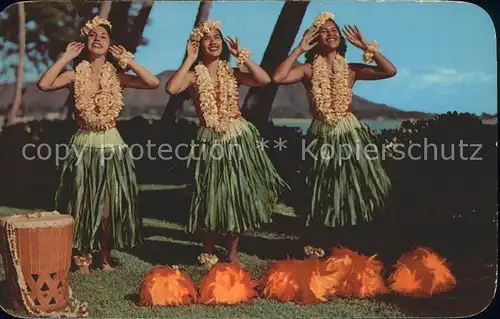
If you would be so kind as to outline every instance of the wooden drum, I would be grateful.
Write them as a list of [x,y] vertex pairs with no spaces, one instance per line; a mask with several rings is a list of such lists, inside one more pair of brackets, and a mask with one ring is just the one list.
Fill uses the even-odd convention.
[[42,212],[4,217],[0,219],[1,251],[4,265],[7,284],[10,290],[12,308],[16,311],[27,310],[32,313],[45,313],[54,311],[67,306],[70,300],[69,273],[71,262],[73,227],[73,219],[70,215],[60,214],[56,212]]

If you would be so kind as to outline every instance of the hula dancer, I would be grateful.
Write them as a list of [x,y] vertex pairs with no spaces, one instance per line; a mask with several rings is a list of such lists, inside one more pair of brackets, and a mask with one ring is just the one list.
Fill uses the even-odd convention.
[[[243,232],[258,228],[263,224],[271,222],[271,215],[281,188],[287,186],[277,173],[264,150],[259,148],[260,135],[254,126],[240,115],[238,85],[263,86],[271,81],[269,75],[249,58],[250,52],[241,48],[237,39],[226,38],[227,44],[223,39],[219,22],[210,20],[203,23],[193,30],[188,41],[186,59],[169,81],[166,88],[169,94],[178,94],[187,89],[196,106],[201,121],[197,136],[198,145],[192,147],[188,164],[195,159],[195,187],[191,205],[188,232],[192,233],[199,229],[206,231],[204,242],[204,253],[200,258],[201,263],[216,263],[213,253],[217,233],[229,234],[228,261],[236,261],[239,236]],[[236,57],[239,69],[230,68],[230,54]]]
[[[135,167],[129,151],[116,128],[116,120],[124,106],[123,95],[123,88],[154,89],[159,86],[159,79],[133,60],[133,55],[120,46],[113,44],[110,22],[97,16],[81,29],[81,41],[68,44],[65,53],[43,74],[37,85],[40,89],[46,91],[68,88],[75,101],[78,130],[71,138],[69,154],[64,164],[59,168],[61,177],[55,200],[57,211],[68,212],[75,218],[73,247],[79,251],[79,256],[75,256],[75,261],[82,273],[88,273],[91,262],[90,251],[100,248],[100,263],[103,270],[107,271],[114,270],[110,265],[110,248],[131,247],[143,241],[140,234],[141,221],[137,212],[137,204],[138,188],[135,175]],[[62,71],[64,67],[73,60],[73,70]],[[134,71],[137,75],[125,74],[128,68]]]
[[[315,233],[319,228],[343,226],[348,224],[355,225],[361,220],[371,221],[374,210],[382,206],[391,186],[390,181],[383,168],[379,157],[372,154],[377,139],[368,126],[357,119],[352,112],[352,88],[357,80],[377,80],[393,77],[396,73],[396,68],[378,51],[376,42],[369,43],[356,27],[347,26],[342,30],[350,43],[364,51],[363,59],[367,64],[375,60],[376,66],[346,62],[345,57],[347,48],[345,39],[341,34],[332,14],[325,11],[318,16],[311,27],[305,32],[300,44],[278,68],[273,75],[273,80],[279,84],[291,84],[301,81],[306,89],[313,117],[313,121],[308,131],[305,146],[302,151],[306,157],[306,180],[310,200],[305,222],[306,226],[314,226]],[[306,62],[302,64],[295,64],[302,53],[306,53]]]

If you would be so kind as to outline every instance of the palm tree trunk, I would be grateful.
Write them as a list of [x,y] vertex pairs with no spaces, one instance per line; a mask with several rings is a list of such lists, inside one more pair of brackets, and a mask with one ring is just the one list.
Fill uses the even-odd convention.
[[113,26],[113,39],[116,44],[123,45],[127,50],[131,50],[128,46],[129,41],[129,18],[128,20],[129,13],[132,3],[131,1],[123,2],[125,1],[120,1],[114,3],[109,13],[109,18],[108,18]]
[[[160,123],[161,126],[164,127],[170,123],[175,120],[176,113],[182,109],[183,103],[187,98],[186,94],[179,94],[170,96],[167,104],[162,116]],[[205,1],[200,1],[200,3],[194,25],[194,27],[208,19],[212,5],[212,0],[207,0]],[[183,60],[187,59],[185,55]]]
[[[272,74],[282,61],[285,60],[289,53],[300,27],[308,5],[310,1],[286,1],[283,6],[267,47],[260,66],[270,74]],[[251,88],[248,92],[242,110],[243,115],[256,125],[260,127],[268,123],[272,106],[278,87],[274,82],[264,87],[258,88]]]
[[141,43],[143,33],[148,21],[148,18],[153,6],[154,2],[153,0],[147,0],[143,5],[138,14],[135,18],[131,31],[129,35],[129,41],[127,47],[130,52],[136,53],[138,47]]
[[7,117],[7,125],[12,125],[16,123],[17,118],[18,114],[21,110],[22,97],[24,77],[24,61],[26,45],[25,10],[24,3],[20,2],[18,5],[18,24],[19,30],[18,41],[19,51],[18,58],[19,60],[17,68],[16,79],[16,83],[14,95],[12,104]]
[[112,5],[112,1],[104,1],[103,3],[102,1],[99,11],[99,17],[103,19],[108,19],[108,17],[110,13]]

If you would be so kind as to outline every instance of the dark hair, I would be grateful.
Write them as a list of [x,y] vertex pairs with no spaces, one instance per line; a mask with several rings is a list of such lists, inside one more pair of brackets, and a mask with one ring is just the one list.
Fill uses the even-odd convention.
[[[227,44],[224,40],[223,34],[219,29],[218,31],[220,36],[222,40],[222,51],[220,57],[220,59],[229,63],[231,55],[230,54],[229,48]],[[200,40],[200,47],[199,49],[197,58],[193,64],[191,68],[192,71],[196,65],[201,61],[202,61],[203,55],[203,51],[201,47],[202,45]]]
[[[83,36],[85,37],[80,37],[79,41],[84,43],[86,45],[85,46],[79,56],[73,60],[73,69],[75,69],[77,65],[83,61],[84,60],[88,60],[89,53],[87,47],[86,47],[88,40],[88,36]],[[106,61],[108,61],[112,63],[115,68],[119,71],[121,70],[120,66],[119,66],[117,61],[113,56],[111,53],[107,52],[106,57]],[[110,44],[110,46],[114,44],[113,40],[113,36],[111,28],[107,25],[106,24],[102,24],[98,26],[100,26],[104,28],[107,32],[109,36],[110,40],[109,46]]]
[[[329,21],[332,21],[336,27],[339,33],[340,37],[340,42],[337,50],[340,55],[345,58],[345,57],[347,50],[347,46],[345,37],[342,35],[341,30],[337,23],[333,20],[329,18]],[[320,53],[317,52],[317,46],[311,50],[305,53],[306,64],[307,63],[311,63],[313,62],[316,55]],[[319,36],[318,34],[317,39]]]

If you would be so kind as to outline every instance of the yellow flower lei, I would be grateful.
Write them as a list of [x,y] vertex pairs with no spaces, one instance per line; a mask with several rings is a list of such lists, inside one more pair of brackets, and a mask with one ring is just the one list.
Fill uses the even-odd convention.
[[113,127],[116,119],[119,115],[124,105],[123,98],[123,92],[115,67],[107,61],[100,71],[98,89],[95,91],[89,88],[91,84],[91,72],[90,63],[84,60],[77,66],[75,71],[74,94],[77,114],[83,123],[83,128],[97,131],[101,130],[105,130]]
[[206,127],[214,129],[217,132],[223,132],[227,130],[232,119],[236,118],[241,114],[239,108],[239,98],[238,85],[232,69],[226,61],[219,60],[217,75],[217,89],[213,83],[208,69],[201,61],[195,68],[195,80],[201,111],[200,115],[203,119]]
[[100,18],[99,16],[95,16],[92,20],[90,20],[82,27],[80,31],[80,35],[83,37],[88,35],[92,29],[93,29],[101,25],[106,25],[112,28],[111,24],[108,20]]
[[[316,115],[317,118],[327,123],[334,123],[339,121],[348,114],[347,111],[352,100],[352,90],[349,85],[348,79],[349,69],[347,62],[341,55],[337,55],[332,67],[328,68],[328,63],[326,59],[319,55],[315,59],[313,63],[312,90],[313,99],[315,103]],[[331,74],[330,69],[333,69],[333,75]]]
[[208,20],[201,23],[195,28],[191,31],[189,40],[195,42],[200,42],[204,35],[205,34],[210,32],[210,30],[214,29],[221,30],[221,25],[219,21],[215,20]]
[[311,29],[318,29],[325,23],[329,20],[329,19],[334,20],[334,16],[332,13],[328,12],[321,12],[316,18],[311,26]]

